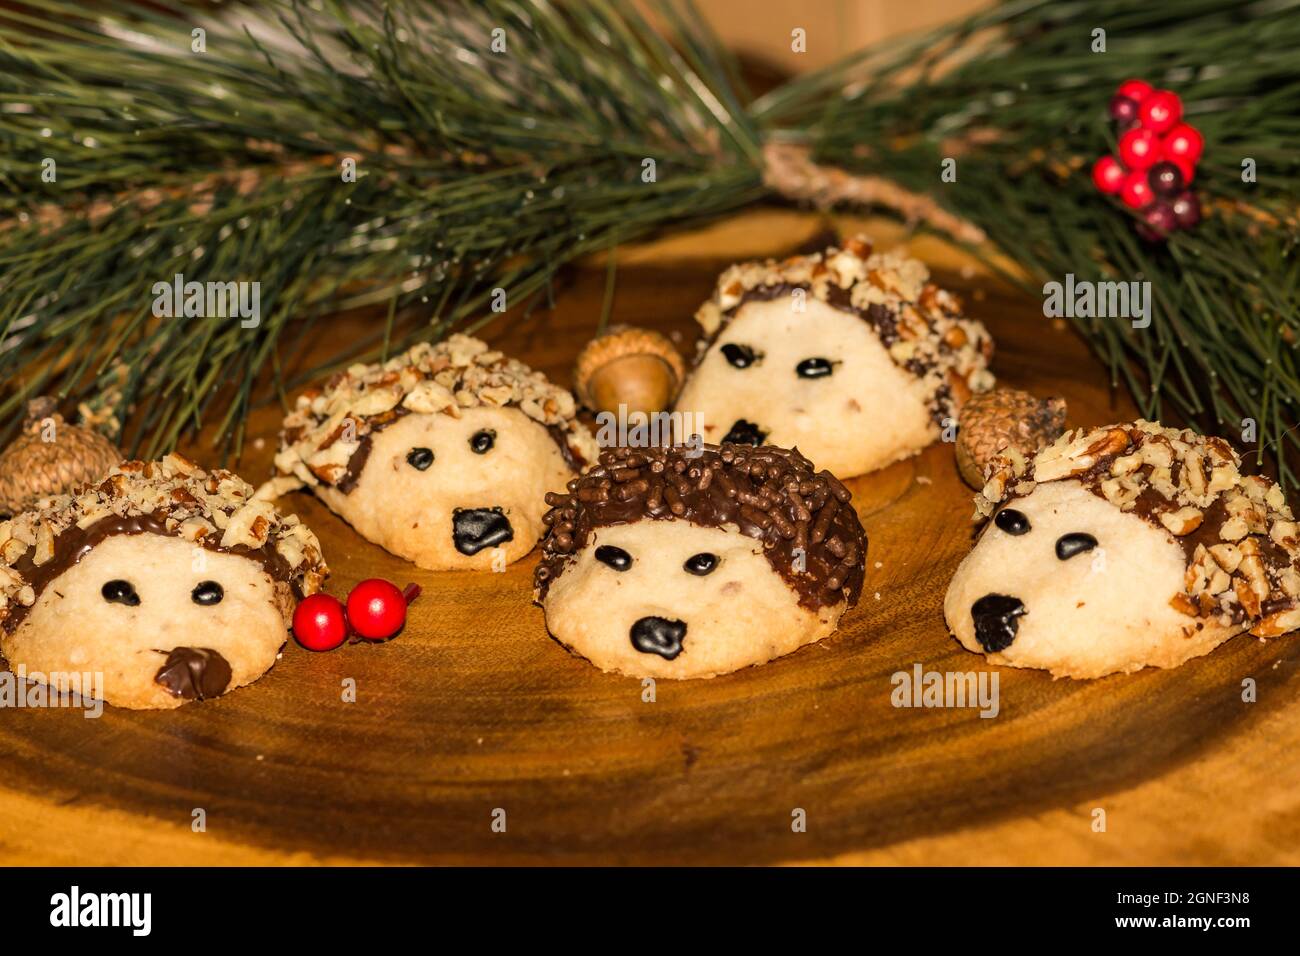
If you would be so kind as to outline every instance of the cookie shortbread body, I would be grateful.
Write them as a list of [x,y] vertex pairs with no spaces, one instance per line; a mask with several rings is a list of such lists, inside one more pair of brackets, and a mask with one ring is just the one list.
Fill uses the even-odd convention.
[[227,471],[206,472],[176,454],[157,462],[123,462],[101,481],[80,492],[45,500],[45,506],[0,524],[0,649],[11,666],[58,688],[62,675],[101,673],[104,699],[115,706],[160,710],[215,696],[256,680],[272,666],[287,638],[295,597],[316,592],[327,573],[316,537],[294,516],[282,516],[267,502],[254,500],[252,487]]
[[845,610],[856,604],[862,587],[867,540],[846,488],[826,471],[819,472],[798,452],[773,447],[707,446],[606,450],[590,473],[570,483],[567,495],[551,495],[543,559],[536,570],[536,600],[544,607],[549,630],[563,644],[604,670],[640,677],[690,678],[711,677],[770,660],[831,634]]
[[937,439],[946,423],[955,422],[964,399],[994,384],[987,367],[993,344],[983,324],[963,317],[959,299],[929,283],[924,264],[896,253],[876,254],[861,236],[840,248],[781,261],[753,262],[732,267],[720,276],[715,294],[695,315],[704,332],[697,360],[676,403],[682,430],[703,430],[704,440],[794,447],[840,478],[863,474],[912,455]]
[[306,392],[285,420],[275,464],[279,476],[258,494],[274,496],[305,484],[366,538],[426,569],[487,569],[527,555],[541,535],[545,493],[559,489],[599,452],[594,437],[576,420],[573,397],[534,371],[474,338],[457,334],[436,345],[423,343],[383,364],[353,366],[320,389]]
[[1090,678],[1152,666],[1172,667],[1206,653],[1243,630],[1264,638],[1300,628],[1300,544],[1293,515],[1279,487],[1265,478],[1240,474],[1240,459],[1225,441],[1142,421],[1068,433],[1027,460],[1012,450],[994,458],[983,493],[976,499],[978,517],[993,518],[958,569],[945,598],[948,627],[968,650],[986,653],[993,663],[1045,669],[1057,676]]

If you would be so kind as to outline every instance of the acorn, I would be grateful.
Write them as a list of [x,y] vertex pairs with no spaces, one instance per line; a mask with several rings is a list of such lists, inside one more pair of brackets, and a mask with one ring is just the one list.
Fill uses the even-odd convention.
[[659,332],[628,326],[616,326],[589,342],[578,357],[575,370],[575,386],[578,399],[584,405],[596,411],[617,413],[620,405],[625,405],[628,412],[659,413],[669,408],[685,376],[685,367],[682,357],[670,340]]
[[70,492],[97,479],[122,460],[122,454],[114,445],[93,429],[67,423],[56,410],[57,404],[52,398],[42,397],[28,402],[27,415],[21,432],[0,455],[0,515],[13,515],[34,507],[42,498]]
[[985,482],[984,470],[993,456],[1009,446],[1014,447],[1028,458],[1061,435],[1064,430],[1066,417],[1066,404],[1063,398],[1039,398],[1026,392],[1012,389],[995,389],[972,396],[961,408],[958,435],[955,449],[957,464],[963,480],[972,488],[981,489]]

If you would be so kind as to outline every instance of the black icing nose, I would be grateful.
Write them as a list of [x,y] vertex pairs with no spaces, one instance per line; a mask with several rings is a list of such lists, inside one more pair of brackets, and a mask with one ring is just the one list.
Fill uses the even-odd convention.
[[636,621],[630,632],[632,646],[642,653],[656,654],[668,660],[672,660],[681,653],[683,640],[688,626],[683,622],[655,616],[647,616]]
[[977,600],[972,607],[972,617],[974,622],[976,639],[986,652],[999,652],[1010,646],[1017,635],[1019,618],[1027,613],[1025,606],[1018,598],[999,594],[988,594]]
[[486,548],[513,540],[513,528],[500,507],[479,509],[456,509],[453,513],[453,542],[458,552],[471,556]]
[[762,445],[768,434],[757,425],[744,419],[739,419],[733,425],[727,434],[723,439],[723,443],[731,443],[758,446]]

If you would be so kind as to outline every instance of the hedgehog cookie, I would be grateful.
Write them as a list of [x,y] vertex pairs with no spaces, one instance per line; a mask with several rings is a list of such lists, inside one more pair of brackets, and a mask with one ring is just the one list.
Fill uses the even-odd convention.
[[896,253],[876,254],[861,236],[838,248],[782,261],[753,262],[734,266],[721,275],[714,295],[695,315],[704,332],[695,364],[676,403],[681,430],[703,430],[703,440],[796,447],[837,476],[846,478],[875,470],[915,454],[938,438],[946,420],[954,421],[964,399],[993,385],[987,366],[993,343],[981,323],[963,317],[959,299],[929,283],[924,264]]
[[813,465],[796,450],[706,445],[606,450],[589,474],[570,483],[567,494],[551,495],[543,557],[535,573],[536,599],[544,608],[548,629],[561,643],[603,669],[638,677],[693,678],[717,676],[784,655],[833,633],[843,612],[856,604],[862,587],[867,539],[844,486],[828,472],[814,472]]
[[205,472],[176,454],[157,462],[122,462],[99,482],[78,493],[43,500],[43,507],[0,523],[0,650],[14,669],[57,686],[55,675],[102,673],[104,699],[114,705],[138,709],[161,709],[216,696],[260,678],[274,663],[287,637],[295,596],[315,593],[328,572],[315,535],[294,516],[280,516],[268,502],[253,500],[253,488],[227,471]]
[[1044,669],[1056,676],[1090,678],[1152,666],[1172,667],[1206,653],[1243,630],[1265,638],[1300,628],[1300,548],[1296,523],[1279,487],[1262,477],[1241,475],[1239,457],[1224,440],[1139,420],[1132,424],[1069,432],[1028,460],[1013,450],[995,457],[977,507],[979,516],[993,516],[970,555],[960,565],[945,598],[948,627],[967,650],[986,653],[993,663]]
[[530,552],[541,535],[545,493],[559,489],[599,452],[594,438],[575,418],[574,398],[536,372],[471,337],[457,334],[436,345],[423,343],[383,364],[353,366],[320,389],[305,393],[285,421],[275,465],[279,475],[259,495],[278,495],[305,484],[366,538],[428,570],[484,569],[515,560]]

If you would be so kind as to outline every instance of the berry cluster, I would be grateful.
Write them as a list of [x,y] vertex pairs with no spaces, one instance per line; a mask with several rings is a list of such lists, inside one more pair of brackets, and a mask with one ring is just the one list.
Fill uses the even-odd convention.
[[309,596],[299,603],[293,618],[293,632],[299,643],[310,650],[327,651],[337,648],[352,634],[355,640],[380,641],[394,637],[405,625],[408,605],[418,597],[421,590],[418,585],[411,584],[403,591],[384,579],[367,579],[357,584],[348,595],[346,606],[336,598],[323,592]]
[[1144,235],[1152,239],[1162,239],[1176,229],[1194,227],[1201,219],[1200,203],[1189,188],[1203,149],[1203,137],[1194,127],[1182,121],[1182,102],[1174,92],[1155,89],[1144,81],[1134,79],[1123,82],[1110,102],[1110,114],[1120,133],[1118,144],[1119,158],[1104,155],[1093,166],[1093,182],[1102,193],[1117,195],[1125,205],[1142,212],[1145,225]]

